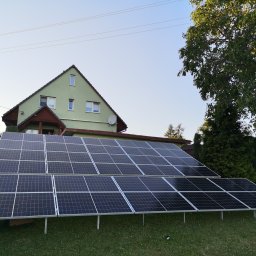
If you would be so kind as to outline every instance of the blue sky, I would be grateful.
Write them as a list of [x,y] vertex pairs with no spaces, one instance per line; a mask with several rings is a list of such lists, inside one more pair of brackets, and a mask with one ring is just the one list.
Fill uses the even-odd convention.
[[[0,67],[1,73],[0,116],[6,111],[3,107],[11,108],[74,63],[79,69],[103,96],[124,120],[128,125],[127,132],[131,133],[155,136],[163,136],[170,123],[174,125],[181,123],[185,129],[184,135],[188,139],[193,139],[194,134],[203,121],[206,108],[206,103],[202,101],[197,89],[193,85],[192,77],[176,77],[182,64],[177,51],[185,44],[181,34],[186,31],[190,23],[190,15],[192,8],[188,0],[152,1],[147,0],[137,1],[111,0],[107,1],[99,0],[95,1],[75,0],[71,1],[63,0],[49,1],[14,0],[1,2],[0,19]],[[5,129],[4,123],[0,122],[0,132]],[[61,25],[52,25],[60,22],[68,22]],[[41,28],[46,25],[51,25],[47,28]],[[119,10],[130,9],[125,12]]]

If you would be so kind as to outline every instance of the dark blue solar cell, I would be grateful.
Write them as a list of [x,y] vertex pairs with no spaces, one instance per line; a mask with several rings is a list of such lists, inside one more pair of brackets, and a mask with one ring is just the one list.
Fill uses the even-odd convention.
[[118,189],[115,184],[111,177],[97,176],[85,176],[85,179],[87,184],[90,191],[95,192],[99,191],[103,192],[106,191],[111,192],[118,191]]
[[91,162],[91,160],[88,154],[86,153],[69,153],[70,161],[73,162]]
[[168,165],[169,163],[162,157],[152,156],[148,156],[148,158],[151,162],[152,163],[156,165]]
[[16,197],[15,202],[13,217],[33,217],[42,216],[40,217],[54,216],[56,215],[55,210],[54,200],[53,193],[17,193]]
[[5,149],[21,149],[22,143],[22,141],[18,141],[6,140],[2,139],[1,141],[0,139],[0,148]]
[[64,143],[64,139],[63,136],[57,135],[45,135],[45,138],[46,142],[53,142],[60,143]]
[[124,151],[129,155],[135,155],[139,156],[143,155],[142,150],[141,152],[139,148],[127,147],[123,147]]
[[124,151],[119,147],[105,146],[104,147],[109,154],[124,154]]
[[182,160],[181,158],[171,157],[165,157],[166,160],[173,165],[186,165]]
[[147,148],[140,148],[140,150],[143,155],[152,156],[159,156],[159,155],[155,150]]
[[172,150],[176,150],[174,149],[181,150],[179,149],[181,148],[176,145],[172,143],[162,143],[165,147],[166,148]]
[[91,193],[92,197],[97,209],[98,213],[130,213],[132,212],[130,208],[123,197],[120,193]]
[[193,184],[193,183],[188,180],[184,178],[165,178],[176,190],[181,191],[199,191],[200,189]]
[[20,161],[19,169],[19,173],[46,173],[46,171],[45,162],[33,161]]
[[63,143],[46,143],[46,150],[49,151],[65,151],[63,152],[67,151],[66,145]]
[[139,178],[140,177],[115,177],[115,179],[122,190],[123,191],[149,191],[148,189],[142,182]]
[[22,151],[21,154],[21,160],[26,160],[41,161],[45,161],[45,155],[44,151]]
[[157,193],[153,193],[153,194],[158,200],[164,206],[167,211],[190,211],[195,209],[181,196],[178,193],[174,192],[159,192]]
[[44,151],[44,144],[41,142],[32,142],[24,141],[22,147],[23,150],[39,150]]
[[114,154],[110,155],[111,157],[115,163],[132,163],[132,161],[125,155],[112,155]]
[[174,189],[165,181],[162,178],[158,177],[140,177],[139,179],[145,184],[150,191],[174,191]]
[[248,207],[247,207],[241,203],[233,197],[225,192],[207,192],[206,194],[225,209],[248,209]]
[[142,175],[142,173],[140,171],[135,165],[131,164],[116,164],[118,168],[121,172],[122,174],[127,175]]
[[197,209],[202,210],[223,210],[224,208],[216,202],[209,197],[203,192],[185,192],[181,194],[186,197]]
[[26,134],[25,132],[24,137],[24,141],[32,141],[37,142],[35,141],[42,142],[43,142],[43,135],[39,134]]
[[3,133],[1,138],[3,139],[14,140],[23,140],[23,133],[9,132],[5,132]]
[[10,218],[12,216],[12,212],[14,201],[15,194],[14,193],[12,194],[0,194],[0,218]]
[[102,145],[99,139],[95,138],[84,138],[86,137],[82,138],[85,144],[92,145]]
[[73,171],[74,169],[74,174],[97,174],[97,172],[93,164],[91,163],[72,163]]
[[115,140],[111,139],[100,139],[101,144],[107,146],[118,146],[118,145]]
[[20,175],[19,178],[18,183],[17,192],[52,192],[53,190],[51,176],[35,175]]
[[83,143],[80,137],[70,136],[64,136],[64,139],[65,143],[78,144],[83,144]]
[[248,206],[253,209],[256,209],[256,192],[232,192],[231,194],[241,201],[242,202]]
[[189,180],[191,182],[202,191],[222,191],[221,189],[212,183],[212,182],[205,178],[187,178],[187,180]]
[[111,174],[109,175],[116,174],[121,174],[120,170],[118,168],[115,164],[96,164],[97,168],[101,175],[102,174]]
[[55,174],[65,174],[72,173],[73,175],[73,170],[71,164],[72,163],[66,162],[48,162],[48,173]]
[[125,193],[125,195],[129,201],[136,213],[137,212],[163,212],[167,211],[165,209],[155,197],[149,192],[143,193]]
[[186,176],[202,176],[201,174],[191,167],[187,166],[175,166],[176,168]]
[[0,178],[0,192],[15,192],[16,190],[18,175],[1,175]]
[[87,148],[90,153],[107,153],[107,152],[104,147],[104,146],[91,145],[87,145]]
[[56,191],[59,192],[64,192],[79,191],[81,192],[88,191],[88,189],[83,176],[57,176],[53,177],[55,178]]
[[146,141],[133,141],[136,146],[142,148],[149,148],[150,150],[150,147]]
[[129,157],[131,157],[133,161],[137,164],[152,164],[152,163],[148,158],[147,156],[136,156],[132,155]]
[[146,175],[161,175],[163,174],[156,166],[152,165],[138,165],[138,166],[142,172]]
[[130,140],[122,140],[120,139],[116,141],[123,147],[137,147],[134,141]]
[[91,154],[92,158],[93,158],[94,162],[99,163],[113,163],[113,161],[109,154]]
[[174,156],[181,157],[190,157],[190,155],[185,152],[181,150],[172,150],[172,152],[176,155]]
[[64,161],[62,162],[70,161],[69,158],[69,156],[67,152],[47,152],[47,160],[50,161]]
[[15,160],[19,160],[20,158],[21,150],[10,150],[0,149],[0,159],[6,159]]
[[200,167],[193,167],[193,169],[197,171],[197,172],[201,174],[201,176],[210,176],[210,177],[214,176],[218,176],[217,174],[208,168],[204,166]]
[[4,160],[0,160],[0,173],[17,173],[18,171],[19,161],[14,161]]
[[97,213],[93,202],[90,194],[88,193],[57,193],[57,198],[59,211],[59,215],[92,215]]
[[69,152],[87,152],[85,147],[83,146],[85,145],[71,144],[66,144],[67,150]]
[[170,166],[159,165],[161,166],[157,166],[157,167],[164,175],[175,176],[183,176],[175,167],[168,165]]
[[159,154],[163,156],[176,157],[176,155],[174,151],[175,150],[160,149],[156,149]]
[[151,142],[147,142],[149,143],[151,147],[155,148],[166,149],[166,146],[164,145],[165,143],[158,142],[154,142],[150,141]]
[[246,179],[238,178],[234,178],[236,179],[231,179],[231,181],[242,188],[243,190],[248,191],[256,191],[256,184]]
[[212,181],[223,189],[227,191],[244,191],[244,189],[240,187],[240,186],[236,184],[230,179],[225,179],[217,178],[215,179],[211,179],[211,181]]

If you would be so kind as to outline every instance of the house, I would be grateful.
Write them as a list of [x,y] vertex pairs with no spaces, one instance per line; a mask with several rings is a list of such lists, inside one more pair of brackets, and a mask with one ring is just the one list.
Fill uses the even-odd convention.
[[6,125],[8,130],[14,126],[20,132],[50,134],[60,134],[66,129],[92,130],[114,132],[120,132],[127,129],[127,125],[122,119],[112,108],[93,86],[78,69],[77,67],[73,65],[32,94],[3,115],[2,120]]
[[3,115],[2,119],[7,127],[6,131],[16,131],[28,133],[51,134],[66,135],[71,136],[75,135],[79,136],[104,137],[141,140],[145,140],[165,142],[171,142],[179,144],[187,144],[191,141],[184,140],[163,138],[123,133],[127,128],[127,124],[123,120],[78,69],[74,64],[66,70],[19,103]]

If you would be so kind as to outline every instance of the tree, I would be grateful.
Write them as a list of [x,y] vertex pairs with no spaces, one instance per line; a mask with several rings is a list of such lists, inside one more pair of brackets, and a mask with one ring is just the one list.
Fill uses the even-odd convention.
[[171,123],[168,128],[168,129],[164,135],[165,136],[172,139],[184,139],[183,135],[184,129],[181,124],[178,124],[175,128]]
[[181,75],[192,74],[194,80],[194,84],[199,90],[203,100],[211,100],[214,104],[220,102],[228,102],[233,104],[241,115],[249,117],[255,122],[256,110],[256,18],[256,0],[190,0],[196,9],[192,13],[192,20],[194,24],[190,27],[184,36],[186,43],[185,47],[180,49],[180,57],[183,61],[183,69],[178,73]]

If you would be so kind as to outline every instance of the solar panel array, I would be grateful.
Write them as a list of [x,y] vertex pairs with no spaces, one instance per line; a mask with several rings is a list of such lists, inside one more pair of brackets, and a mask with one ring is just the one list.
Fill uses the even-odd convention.
[[0,219],[25,218],[88,215],[105,215],[178,212],[251,210],[256,210],[256,184],[246,179],[222,179],[215,173],[187,154],[174,144],[144,141],[120,140],[96,138],[85,138],[48,135],[36,135],[17,133],[4,133],[0,141]]
[[176,145],[169,143],[125,140],[86,138],[73,137],[67,136],[26,134],[20,133],[8,133],[3,133],[0,143],[0,173],[7,173],[29,174],[34,173],[47,174],[80,174],[125,175],[153,175],[157,176],[161,175],[172,176],[207,176],[212,177],[217,176],[217,174],[183,151]]

